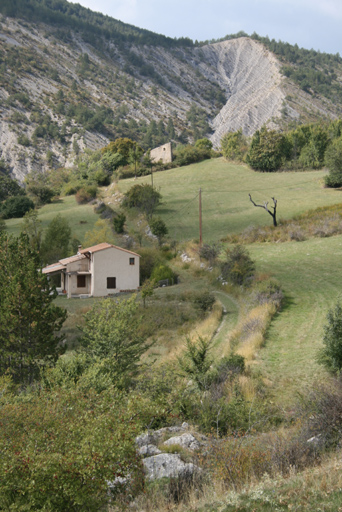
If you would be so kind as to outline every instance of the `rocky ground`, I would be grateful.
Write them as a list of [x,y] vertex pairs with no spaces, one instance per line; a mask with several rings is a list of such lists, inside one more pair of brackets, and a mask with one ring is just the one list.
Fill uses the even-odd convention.
[[[135,70],[134,75],[127,73],[127,54],[111,40],[100,48],[84,43],[75,33],[68,42],[58,38],[57,32],[45,25],[33,25],[4,17],[0,23],[0,54],[7,57],[6,64],[1,64],[0,97],[0,149],[3,160],[8,163],[14,176],[22,181],[30,170],[45,171],[50,167],[71,166],[75,157],[75,141],[80,151],[87,147],[94,149],[106,145],[110,136],[93,129],[87,129],[78,122],[66,118],[62,109],[56,110],[58,91],[63,91],[65,100],[83,101],[84,105],[109,108],[122,119],[166,121],[171,117],[176,120],[175,127],[179,133],[189,125],[185,115],[193,104],[205,111],[213,132],[210,137],[216,148],[225,132],[242,128],[245,135],[250,135],[264,124],[275,126],[294,119],[304,118],[335,117],[334,107],[329,101],[307,94],[281,75],[278,59],[260,43],[246,37],[193,48],[130,47],[129,52],[143,58],[163,79],[163,84]],[[48,115],[64,134],[64,141],[52,137],[34,138],[38,114]],[[89,58],[89,66],[84,68],[82,59],[86,53]],[[29,101],[23,102],[17,94],[25,94]],[[221,100],[214,99],[219,92]],[[222,97],[227,101],[223,106]]]

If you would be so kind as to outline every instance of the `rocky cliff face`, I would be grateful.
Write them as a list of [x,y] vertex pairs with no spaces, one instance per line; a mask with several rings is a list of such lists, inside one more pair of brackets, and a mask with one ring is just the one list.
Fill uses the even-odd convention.
[[116,127],[123,118],[128,123],[159,121],[166,123],[172,118],[177,134],[187,129],[190,123],[187,114],[194,105],[204,113],[212,129],[210,137],[217,148],[225,132],[242,128],[245,135],[251,135],[264,124],[278,126],[292,119],[314,120],[323,117],[336,117],[334,105],[327,100],[307,94],[281,75],[278,59],[260,43],[246,37],[193,48],[169,48],[131,45],[128,49],[109,40],[97,45],[86,44],[75,32],[66,41],[47,25],[36,25],[4,17],[0,24],[0,156],[9,166],[13,175],[22,180],[29,171],[43,172],[52,167],[72,165],[77,153],[87,148],[93,149],[103,147],[115,134]]

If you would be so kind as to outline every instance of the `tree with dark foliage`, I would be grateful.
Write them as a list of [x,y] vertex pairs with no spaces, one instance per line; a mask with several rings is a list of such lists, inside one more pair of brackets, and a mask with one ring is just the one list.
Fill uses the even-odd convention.
[[31,383],[39,374],[40,368],[53,363],[62,351],[60,344],[61,338],[56,334],[60,329],[66,318],[66,310],[53,305],[53,301],[56,296],[56,290],[51,288],[46,276],[41,272],[39,254],[31,248],[28,236],[22,234],[18,239],[0,232],[0,375],[6,372],[12,375],[14,381],[24,384]]

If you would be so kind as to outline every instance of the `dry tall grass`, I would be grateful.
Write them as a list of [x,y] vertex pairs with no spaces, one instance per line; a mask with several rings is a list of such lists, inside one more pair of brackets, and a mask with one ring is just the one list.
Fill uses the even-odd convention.
[[258,227],[252,226],[248,227],[240,234],[235,234],[225,237],[224,240],[230,243],[250,244],[256,242],[274,242],[303,241],[309,238],[318,237],[328,237],[342,233],[342,204],[332,205],[333,206],[322,207],[309,211],[290,220],[280,220],[277,227],[271,226]]

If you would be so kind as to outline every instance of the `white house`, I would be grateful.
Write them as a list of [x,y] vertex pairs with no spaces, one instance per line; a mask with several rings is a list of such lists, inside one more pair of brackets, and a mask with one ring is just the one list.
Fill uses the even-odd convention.
[[134,291],[138,289],[139,285],[139,277],[140,255],[128,250],[106,243],[103,243],[84,249],[79,248],[78,253],[74,256],[69,257],[43,268],[42,272],[49,276],[61,274],[61,288],[68,298],[89,296],[99,297],[125,291]]

